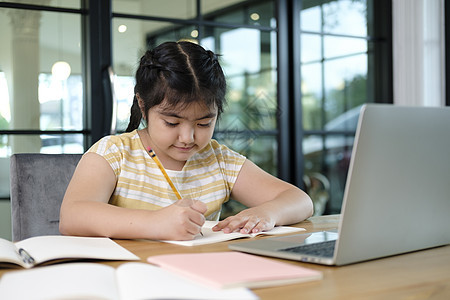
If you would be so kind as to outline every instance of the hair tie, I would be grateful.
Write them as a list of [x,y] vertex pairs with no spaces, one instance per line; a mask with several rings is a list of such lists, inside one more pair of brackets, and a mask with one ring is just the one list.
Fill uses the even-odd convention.
[[218,60],[218,56],[213,52],[209,50],[207,50],[208,55],[210,60],[214,61],[212,62],[217,62]]

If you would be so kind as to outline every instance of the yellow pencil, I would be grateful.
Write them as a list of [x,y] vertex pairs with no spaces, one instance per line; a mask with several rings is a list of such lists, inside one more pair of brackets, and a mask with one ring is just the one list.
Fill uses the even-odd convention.
[[162,164],[159,160],[155,153],[151,148],[147,148],[148,151],[151,157],[155,162],[159,168],[175,194],[179,200],[183,198],[168,175]]
[[[168,175],[165,169],[162,164],[159,160],[155,153],[151,148],[147,148],[148,152],[151,157],[155,162],[161,171],[165,178],[167,182],[168,182],[176,196],[177,196],[178,200],[182,199],[182,197],[180,193]],[[200,233],[202,237],[203,235],[202,231],[201,230]]]

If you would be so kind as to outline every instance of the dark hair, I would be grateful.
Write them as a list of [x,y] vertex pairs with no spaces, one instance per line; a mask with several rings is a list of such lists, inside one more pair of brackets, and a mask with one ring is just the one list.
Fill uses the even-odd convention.
[[165,42],[152,50],[147,51],[141,59],[135,76],[136,84],[134,90],[135,95],[131,109],[130,121],[126,130],[130,132],[138,128],[143,117],[141,112],[136,94],[143,100],[145,115],[153,107],[160,104],[166,99],[168,106],[187,105],[201,100],[208,107],[217,107],[219,117],[223,110],[225,103],[226,83],[224,74],[215,54],[194,43],[182,41],[180,42]]

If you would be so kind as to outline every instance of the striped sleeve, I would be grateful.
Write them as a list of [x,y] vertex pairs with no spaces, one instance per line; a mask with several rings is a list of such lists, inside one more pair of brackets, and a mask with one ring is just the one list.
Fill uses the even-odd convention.
[[216,141],[212,139],[211,145],[214,151],[217,160],[220,166],[221,171],[228,185],[229,190],[231,191],[236,181],[240,171],[246,159],[246,157],[228,148],[227,146],[220,144]]
[[114,137],[116,136],[106,136],[101,139],[90,148],[86,153],[94,153],[98,154],[104,158],[110,165],[113,170],[115,175],[117,176],[120,174],[121,170],[122,153],[121,149],[124,146],[120,142],[116,143],[121,140]]

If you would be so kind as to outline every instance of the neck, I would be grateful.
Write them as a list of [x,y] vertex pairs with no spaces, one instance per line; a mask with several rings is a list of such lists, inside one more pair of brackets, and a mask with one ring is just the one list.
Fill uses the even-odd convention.
[[145,149],[150,159],[150,156],[147,149],[152,149],[164,167],[164,168],[168,170],[181,171],[183,168],[186,162],[177,161],[168,157],[167,156],[163,151],[159,151],[158,147],[153,147],[152,139],[147,130],[147,128],[145,128],[141,130],[138,130],[138,134]]

